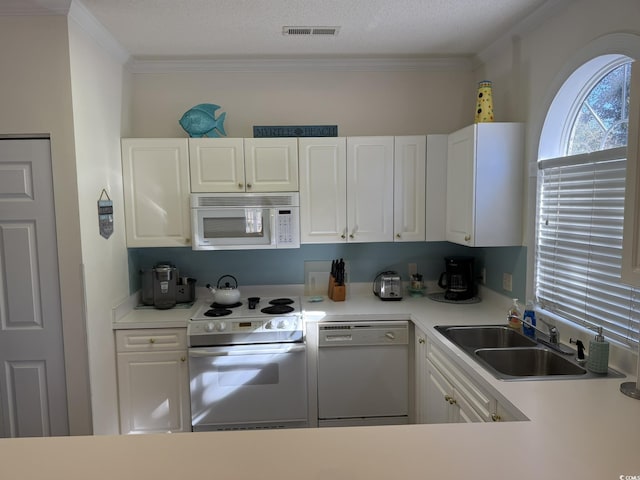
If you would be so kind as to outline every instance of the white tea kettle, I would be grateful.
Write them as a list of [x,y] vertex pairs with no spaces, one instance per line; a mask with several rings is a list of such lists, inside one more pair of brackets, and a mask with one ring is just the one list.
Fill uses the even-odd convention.
[[[214,289],[209,283],[205,286],[214,294],[214,302],[223,305],[232,305],[240,301],[240,292],[236,278],[230,275],[224,275],[218,279],[217,285]],[[220,282],[227,277],[233,280],[233,286],[227,280],[222,287]]]

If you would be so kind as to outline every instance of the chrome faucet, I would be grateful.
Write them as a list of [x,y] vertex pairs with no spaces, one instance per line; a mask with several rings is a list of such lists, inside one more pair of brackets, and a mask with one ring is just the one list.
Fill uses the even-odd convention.
[[559,343],[559,332],[556,326],[552,324],[540,317],[537,320],[543,323],[547,326],[548,330],[549,342],[553,345],[558,345]]

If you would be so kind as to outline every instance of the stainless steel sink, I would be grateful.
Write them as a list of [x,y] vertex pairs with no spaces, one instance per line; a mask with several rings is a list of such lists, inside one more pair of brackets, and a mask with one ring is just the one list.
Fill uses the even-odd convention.
[[545,348],[501,348],[497,349],[477,349],[474,354],[491,367],[502,374],[512,377],[531,377],[557,375],[585,375],[588,371],[575,363],[560,355]]
[[626,376],[610,368],[608,374],[595,374],[586,370],[576,359],[576,352],[564,345],[556,345],[552,351],[543,339],[532,339],[504,325],[455,325],[453,326],[436,326],[435,329],[456,345],[497,378],[503,380],[542,380],[565,379],[609,378],[622,378]]
[[521,334],[506,326],[467,326],[435,327],[450,340],[454,343],[464,348],[474,349],[491,348],[526,347],[538,345],[535,341]]

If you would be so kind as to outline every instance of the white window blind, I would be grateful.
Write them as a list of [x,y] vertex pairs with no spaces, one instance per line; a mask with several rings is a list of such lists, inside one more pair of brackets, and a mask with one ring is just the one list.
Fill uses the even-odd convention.
[[584,326],[603,326],[605,336],[631,346],[637,345],[640,322],[640,291],[620,282],[622,248],[626,162],[626,147],[540,161],[538,236],[536,256],[536,297],[543,310]]

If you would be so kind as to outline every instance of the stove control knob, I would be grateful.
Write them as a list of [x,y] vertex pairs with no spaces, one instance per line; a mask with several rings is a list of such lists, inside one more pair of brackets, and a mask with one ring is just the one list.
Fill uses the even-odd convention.
[[226,328],[226,323],[221,321],[221,322],[216,323],[216,330],[220,332],[225,330]]
[[286,329],[288,326],[288,322],[285,320],[280,320],[278,323],[277,328],[280,329]]
[[214,329],[214,324],[213,322],[209,322],[204,326],[204,330],[207,332],[212,332]]
[[265,323],[264,328],[268,330],[274,329],[273,328],[273,322],[271,321],[269,321]]

